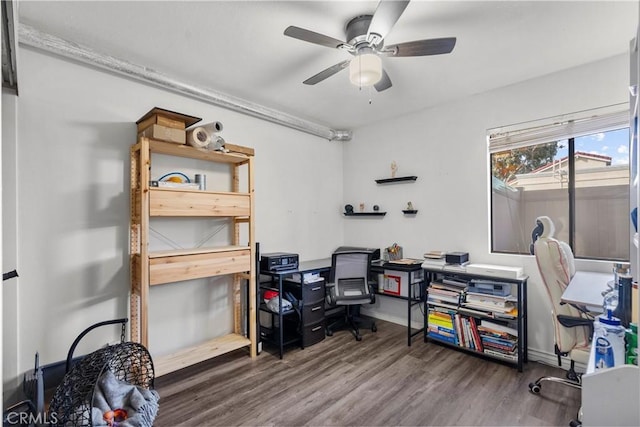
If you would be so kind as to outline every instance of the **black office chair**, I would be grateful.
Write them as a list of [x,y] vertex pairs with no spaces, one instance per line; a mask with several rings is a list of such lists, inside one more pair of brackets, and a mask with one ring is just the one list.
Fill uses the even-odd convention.
[[361,338],[359,326],[377,332],[375,321],[366,321],[359,316],[360,305],[375,303],[375,293],[369,283],[370,269],[373,253],[365,251],[338,251],[332,254],[332,263],[329,280],[326,290],[328,304],[333,307],[344,306],[344,313],[338,320],[326,326],[326,334],[332,337],[334,330],[342,326],[348,326],[358,342]]

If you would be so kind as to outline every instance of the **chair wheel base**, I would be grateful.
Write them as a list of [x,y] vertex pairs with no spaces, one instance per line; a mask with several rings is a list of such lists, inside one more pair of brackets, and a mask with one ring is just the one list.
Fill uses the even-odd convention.
[[532,393],[537,394],[539,394],[541,390],[541,385],[540,385],[533,382],[531,383],[529,383],[529,389]]

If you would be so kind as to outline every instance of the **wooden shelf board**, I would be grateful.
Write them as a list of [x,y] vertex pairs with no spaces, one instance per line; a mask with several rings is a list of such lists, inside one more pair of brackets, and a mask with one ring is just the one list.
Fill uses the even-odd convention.
[[399,182],[408,181],[415,181],[417,180],[417,176],[403,176],[405,177],[400,177],[381,179],[375,179],[376,183],[380,184],[387,183]]
[[150,187],[150,191],[156,192],[155,191],[183,193],[188,192],[211,195],[219,195],[224,196],[231,195],[250,196],[250,194],[246,192],[230,192],[214,191],[210,191],[188,188],[183,189],[174,187]]
[[251,213],[251,195],[247,193],[225,192],[211,192],[195,190],[156,188],[151,188],[149,196],[149,216],[156,217],[231,217],[239,216],[245,217]]
[[154,368],[156,377],[175,371],[235,350],[241,348],[251,346],[251,341],[247,338],[237,334],[231,334],[216,338],[194,346],[182,349],[174,353],[158,357],[154,357]]
[[219,162],[234,164],[244,163],[248,161],[249,156],[237,153],[225,153],[196,148],[189,145],[176,144],[152,139],[149,139],[149,148],[152,153],[178,156],[208,161]]
[[251,248],[247,246],[225,246],[221,247],[210,247],[183,249],[175,249],[158,251],[150,252],[148,255],[150,259],[155,258],[159,258],[171,256],[178,256],[199,254],[228,252],[237,251],[248,250]]

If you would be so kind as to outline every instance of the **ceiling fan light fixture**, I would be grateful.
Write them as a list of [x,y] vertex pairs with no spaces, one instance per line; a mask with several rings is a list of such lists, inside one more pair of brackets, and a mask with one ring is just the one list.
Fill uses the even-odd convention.
[[382,76],[382,66],[381,59],[378,55],[371,53],[367,53],[359,55],[350,61],[349,70],[350,80],[352,84],[360,87],[371,86],[379,82]]

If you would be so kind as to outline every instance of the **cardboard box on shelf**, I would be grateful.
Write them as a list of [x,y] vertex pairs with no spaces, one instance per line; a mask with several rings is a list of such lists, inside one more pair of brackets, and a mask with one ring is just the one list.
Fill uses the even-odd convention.
[[153,125],[158,125],[176,129],[183,130],[202,120],[200,118],[183,114],[157,107],[154,107],[136,122],[138,134]]
[[184,130],[172,128],[155,124],[148,127],[141,132],[139,132],[139,136],[180,144],[186,144],[186,131]]

